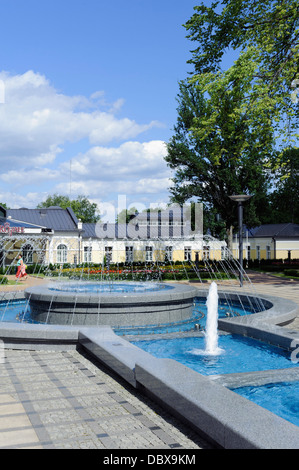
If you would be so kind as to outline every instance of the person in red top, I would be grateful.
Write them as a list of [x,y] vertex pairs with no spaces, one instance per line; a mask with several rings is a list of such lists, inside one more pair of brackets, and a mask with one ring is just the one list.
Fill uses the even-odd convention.
[[24,263],[22,258],[20,254],[18,257],[17,268],[16,279],[20,279],[24,277],[26,281],[27,278],[26,267],[26,266]]

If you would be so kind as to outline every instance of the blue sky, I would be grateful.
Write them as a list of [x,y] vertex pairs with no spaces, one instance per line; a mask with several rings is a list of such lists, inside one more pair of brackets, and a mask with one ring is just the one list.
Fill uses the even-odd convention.
[[25,0],[1,0],[0,59],[0,79],[5,91],[5,100],[0,105],[0,200],[11,207],[34,207],[51,193],[70,194],[73,198],[82,193],[98,204],[103,214],[116,205],[120,195],[128,207],[133,204],[141,209],[155,203],[167,202],[170,173],[163,158],[165,151],[164,142],[169,140],[176,120],[178,81],[186,78],[191,66],[187,64],[193,44],[187,39],[184,24],[193,14],[195,0]]

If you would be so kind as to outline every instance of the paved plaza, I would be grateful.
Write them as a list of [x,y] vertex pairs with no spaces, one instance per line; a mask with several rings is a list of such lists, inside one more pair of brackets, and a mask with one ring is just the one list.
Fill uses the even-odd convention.
[[62,352],[40,351],[10,351],[6,352],[5,363],[0,365],[0,448],[91,449],[192,449],[209,448],[208,444],[203,441],[194,433],[182,425],[149,400],[144,398],[124,383],[97,366],[77,351]]
[[[0,449],[21,449],[25,448],[42,449],[193,449],[204,449],[212,447],[190,429],[103,367],[96,364],[81,351],[32,351],[4,350],[5,356],[0,363]],[[256,292],[291,299],[299,304],[299,282],[283,280],[266,275],[250,274]],[[299,331],[299,317],[286,328]],[[27,283],[32,282],[29,278]]]

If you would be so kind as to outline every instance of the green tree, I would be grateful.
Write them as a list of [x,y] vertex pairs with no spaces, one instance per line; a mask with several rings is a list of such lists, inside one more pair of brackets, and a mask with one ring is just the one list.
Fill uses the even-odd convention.
[[129,222],[131,219],[131,217],[138,213],[138,210],[134,207],[133,207],[129,209],[124,209],[117,214],[116,223],[129,223]]
[[49,207],[54,206],[58,206],[64,209],[71,207],[77,217],[85,223],[97,223],[100,219],[99,211],[97,205],[97,204],[90,202],[86,196],[80,195],[75,199],[71,200],[68,196],[56,194],[50,196],[43,202],[38,205],[37,208]]
[[175,134],[167,145],[167,154],[165,158],[169,166],[175,170],[174,185],[170,190],[172,194],[172,200],[181,204],[194,196],[209,209],[214,209],[225,223],[228,236],[231,231],[231,226],[237,226],[237,207],[228,197],[233,194],[246,193],[254,196],[246,205],[245,220],[247,224],[251,226],[259,224],[266,207],[268,180],[267,174],[264,170],[265,161],[269,159],[272,149],[273,136],[271,130],[264,127],[261,131],[259,122],[254,125],[248,118],[242,106],[242,102],[247,87],[235,85],[232,89],[226,89],[226,82],[220,80],[215,88],[211,90],[208,95],[193,83],[185,82],[180,82],[180,88],[177,126],[174,127]]
[[[189,62],[194,65],[194,72],[193,81],[207,92],[216,86],[225,74],[227,90],[238,82],[250,83],[243,100],[243,104],[252,123],[259,121],[261,126],[265,124],[272,129],[283,149],[293,146],[292,138],[298,138],[297,130],[298,126],[298,105],[291,97],[295,84],[299,85],[299,11],[298,0],[265,0],[261,2],[254,0],[223,0],[221,4],[217,1],[212,3],[211,7],[207,7],[202,3],[194,8],[195,12],[185,26],[190,40],[196,44]],[[224,54],[233,50],[240,55],[232,67],[225,72],[222,71]],[[276,168],[280,165],[277,153],[275,158],[268,162],[269,166]]]

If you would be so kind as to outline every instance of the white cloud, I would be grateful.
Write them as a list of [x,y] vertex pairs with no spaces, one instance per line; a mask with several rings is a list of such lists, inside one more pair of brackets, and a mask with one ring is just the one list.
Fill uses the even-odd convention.
[[[166,154],[166,148],[164,142],[160,141],[152,141],[143,143],[130,141],[124,143],[118,147],[93,147],[84,154],[72,159],[72,174],[76,179],[83,175],[85,181],[89,179],[93,180],[96,176],[101,181],[117,181],[146,176],[152,175],[159,179],[164,178],[170,175],[170,171],[166,164],[164,157]],[[69,172],[69,163],[63,163],[61,167],[62,172]]]
[[34,208],[42,201],[43,197],[40,193],[34,192],[28,192],[25,194],[21,194],[13,191],[9,192],[5,191],[0,192],[0,203],[4,202],[11,208],[18,208],[25,207],[30,208],[30,207]]
[[51,180],[56,182],[59,177],[60,173],[56,170],[50,170],[46,168],[33,168],[26,171],[12,170],[0,175],[0,179],[4,182],[13,185],[15,189],[19,189],[25,185],[36,185]]
[[[5,87],[5,103],[0,106],[0,161],[7,168],[7,157],[12,158],[15,164],[26,161],[30,164],[42,155],[51,155],[55,158],[60,148],[67,142],[77,142],[86,138],[94,145],[106,144],[116,140],[120,141],[136,137],[141,133],[160,124],[153,122],[141,125],[127,118],[117,119],[111,111],[118,110],[123,103],[121,99],[112,104],[109,111],[104,111],[100,109],[94,109],[97,104],[94,98],[89,99],[81,96],[68,96],[58,92],[45,77],[32,71],[20,75],[12,76],[4,72],[0,73],[0,77]],[[99,94],[95,93],[93,97],[99,98]]]
[[[85,195],[95,202],[115,199],[115,194],[127,194],[150,202],[156,193],[166,200],[167,189],[170,185],[170,170],[165,163],[166,147],[162,140],[154,140],[147,142],[137,142],[139,134],[162,125],[155,120],[145,124],[140,124],[129,118],[117,118],[116,115],[125,103],[122,97],[111,103],[107,102],[104,91],[97,91],[89,97],[81,96],[69,96],[58,91],[44,75],[29,71],[21,75],[14,75],[4,72],[0,73],[0,81],[5,87],[5,102],[0,104],[0,179],[3,192],[0,196],[0,202],[6,202],[9,207],[35,207],[50,193],[71,194],[73,198],[80,194]],[[88,149],[79,153],[77,146]]]

